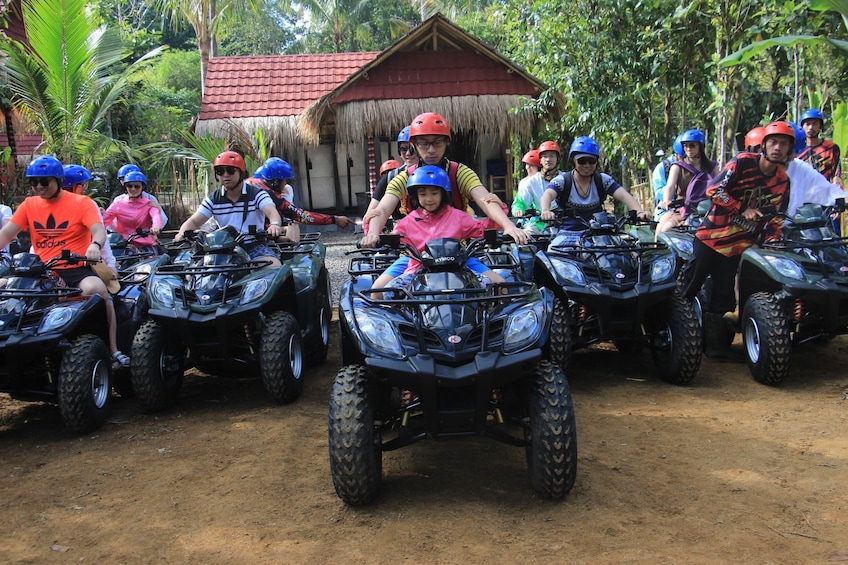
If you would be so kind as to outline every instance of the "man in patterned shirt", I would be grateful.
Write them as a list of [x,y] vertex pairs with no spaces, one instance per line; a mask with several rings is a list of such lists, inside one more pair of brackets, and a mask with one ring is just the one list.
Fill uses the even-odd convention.
[[[806,137],[806,147],[796,158],[808,162],[830,182],[842,187],[841,170],[841,152],[839,146],[828,140],[823,140],[820,136],[823,126],[824,115],[818,108],[811,108],[802,113],[800,122]],[[840,226],[838,217],[833,223],[836,233],[840,235]]]
[[[723,169],[711,182],[706,191],[713,204],[709,213],[696,233],[693,256],[685,275],[683,288],[684,296],[693,301],[707,277],[712,276],[712,291],[707,304],[703,305],[706,348],[705,355],[731,360],[729,347],[724,340],[724,327],[723,314],[736,309],[735,282],[737,268],[743,251],[758,242],[763,207],[773,207],[780,212],[785,211],[789,201],[789,179],[784,169],[794,145],[795,133],[791,125],[785,122],[774,122],[766,126],[761,153],[742,152],[728,162]],[[777,216],[768,220],[762,228],[767,238],[777,237],[782,227],[782,216]]]

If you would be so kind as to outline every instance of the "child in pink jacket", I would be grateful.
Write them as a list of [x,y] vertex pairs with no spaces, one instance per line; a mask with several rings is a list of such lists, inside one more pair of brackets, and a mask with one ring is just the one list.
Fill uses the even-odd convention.
[[[485,227],[484,223],[474,219],[469,214],[450,205],[451,184],[447,173],[441,167],[426,165],[415,170],[408,181],[408,192],[412,211],[395,225],[394,233],[399,234],[419,252],[423,250],[427,242],[439,238],[467,239],[481,237]],[[481,280],[485,284],[504,281],[504,279],[475,258],[469,258],[466,264]],[[421,268],[421,263],[411,258],[408,265],[402,275],[393,281],[393,286],[401,285]],[[373,288],[385,287],[394,278],[393,274],[385,271],[374,283]]]

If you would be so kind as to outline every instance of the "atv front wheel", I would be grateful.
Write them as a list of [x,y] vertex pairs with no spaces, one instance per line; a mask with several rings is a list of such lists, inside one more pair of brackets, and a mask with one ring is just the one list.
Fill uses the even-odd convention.
[[745,348],[749,370],[757,382],[772,386],[779,385],[788,374],[790,355],[790,333],[788,315],[778,299],[768,293],[758,292],[749,297],[744,307],[742,323],[743,343]]
[[294,317],[287,312],[279,311],[267,316],[262,332],[259,357],[263,385],[277,403],[288,403],[297,399],[302,392],[303,348],[300,329]]
[[88,334],[77,337],[63,354],[61,364],[58,387],[58,403],[61,416],[66,426],[78,434],[88,433],[98,428],[105,422],[111,403],[112,378],[108,348],[102,339],[94,335]]
[[382,437],[379,427],[375,425],[375,404],[369,385],[367,368],[360,365],[348,365],[339,370],[335,378],[329,403],[328,426],[328,438],[330,466],[333,483],[338,496],[347,504],[354,506],[365,505],[374,500],[380,489],[382,470]]
[[702,357],[703,340],[701,327],[694,308],[676,289],[670,297],[670,303],[664,307],[665,309],[660,318],[655,321],[651,341],[651,350],[656,369],[662,379],[673,384],[682,385],[690,383],[698,372]]
[[571,322],[567,301],[560,298],[555,298],[550,334],[550,357],[552,362],[565,372],[570,361],[572,347]]
[[304,345],[307,366],[317,366],[325,361],[328,353],[329,339],[330,332],[329,327],[332,316],[331,293],[329,278],[326,271],[322,271],[317,289],[316,303],[318,307],[317,330],[305,337]]
[[135,395],[144,412],[152,412],[164,410],[176,402],[183,379],[185,367],[185,350],[181,343],[173,339],[166,339],[162,328],[155,320],[147,320],[140,327],[133,339],[131,362],[131,381]]
[[577,465],[577,448],[576,427],[570,388],[563,372],[555,365],[546,361],[541,361],[536,371],[529,400],[529,428],[525,433],[528,468],[532,488],[539,495],[548,499],[562,499],[571,489],[575,481]]

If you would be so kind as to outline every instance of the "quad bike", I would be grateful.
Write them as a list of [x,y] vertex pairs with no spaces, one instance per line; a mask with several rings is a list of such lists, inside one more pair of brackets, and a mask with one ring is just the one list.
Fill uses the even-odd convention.
[[[663,243],[645,242],[625,230],[625,225],[636,223],[635,213],[619,218],[608,212],[597,212],[589,222],[583,221],[584,229],[568,244],[559,246],[557,238],[536,254],[534,277],[537,284],[550,290],[556,296],[551,333],[551,359],[564,369],[568,366],[572,350],[611,340],[622,353],[636,353],[645,345],[650,348],[657,371],[664,380],[676,384],[686,384],[692,381],[700,366],[702,351],[701,328],[692,305],[681,297],[676,278],[681,264],[678,256]],[[569,212],[560,212],[560,220]]]
[[[844,199],[832,206],[827,207],[816,204],[804,204],[785,222],[780,238],[746,250],[742,255],[739,267],[739,303],[742,307],[737,331],[741,332],[749,370],[758,382],[769,385],[779,385],[788,374],[791,349],[805,342],[825,340],[848,332],[848,238],[838,237],[832,229],[831,215],[845,210]],[[775,214],[766,212],[765,219]]]
[[241,244],[250,239],[264,241],[264,232],[238,233],[229,226],[209,233],[188,231],[184,240],[168,247],[174,262],[159,266],[151,275],[146,291],[150,307],[147,320],[142,324],[133,341],[131,370],[133,389],[142,407],[148,412],[165,409],[176,401],[186,369],[192,364],[208,373],[258,371],[269,394],[277,403],[288,403],[297,399],[302,391],[303,362],[319,363],[326,359],[331,315],[329,278],[324,263],[325,247],[315,239],[290,244],[272,245],[280,256],[282,266],[270,267],[270,261],[252,261]]
[[[499,249],[505,242],[494,233],[471,242],[467,248],[454,238],[430,241],[422,253],[399,242],[399,236],[380,236],[381,249],[357,250],[350,263],[350,279],[340,291],[340,319],[343,366],[336,375],[329,401],[328,430],[330,467],[335,491],[350,506],[370,503],[380,492],[383,453],[423,440],[483,435],[526,449],[531,486],[542,497],[558,500],[571,490],[575,480],[577,460],[575,419],[569,385],[560,368],[545,359],[553,300],[548,291],[522,279],[520,266]],[[395,258],[401,248],[424,266],[401,288],[372,289],[372,283]],[[466,264],[467,257],[478,252],[481,260],[496,259],[489,267],[506,272],[510,280],[484,288]]]
[[[76,433],[88,433],[100,427],[106,419],[111,405],[111,390],[115,380],[108,347],[108,327],[104,301],[97,295],[83,296],[79,288],[67,288],[53,269],[73,267],[90,263],[85,257],[72,255],[66,251],[44,264],[36,254],[20,253],[12,259],[6,287],[0,288],[0,389],[16,398],[56,401],[64,424]],[[129,343],[134,327],[135,301],[128,300],[119,293],[114,299],[117,321],[119,343]],[[133,276],[144,278],[143,272]],[[132,284],[127,283],[128,294]]]

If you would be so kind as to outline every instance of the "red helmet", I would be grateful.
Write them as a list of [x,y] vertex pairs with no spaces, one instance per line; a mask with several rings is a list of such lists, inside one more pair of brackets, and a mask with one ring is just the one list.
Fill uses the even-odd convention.
[[387,160],[380,166],[379,170],[379,174],[382,175],[386,172],[400,167],[402,164],[395,160]]
[[527,152],[523,157],[521,161],[523,163],[529,164],[537,167],[541,166],[539,155],[539,150],[534,149]]
[[410,126],[409,138],[411,139],[417,136],[430,135],[439,135],[446,136],[450,141],[451,137],[450,128],[447,122],[441,115],[434,113],[423,113],[413,119]]
[[791,138],[793,145],[795,140],[795,130],[790,124],[784,121],[776,121],[765,126],[763,134],[762,141],[764,144],[767,137],[775,135],[783,135]]
[[234,151],[225,151],[217,156],[213,163],[213,167],[222,166],[232,166],[237,168],[244,172],[246,171],[244,159],[240,154]]
[[746,149],[753,147],[762,145],[765,132],[765,128],[761,126],[757,126],[749,131],[746,135],[744,140],[745,148]]
[[558,155],[562,155],[561,154],[560,146],[556,142],[552,141],[545,141],[540,144],[538,149],[539,153],[546,151],[555,151]]

